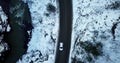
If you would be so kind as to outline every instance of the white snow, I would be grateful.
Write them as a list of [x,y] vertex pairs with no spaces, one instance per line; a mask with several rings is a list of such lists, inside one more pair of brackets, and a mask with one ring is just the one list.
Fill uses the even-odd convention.
[[[28,45],[28,49],[26,54],[23,55],[22,59],[21,59],[16,63],[31,63],[29,62],[38,63],[54,63],[55,59],[54,56],[55,58],[55,49],[58,36],[59,20],[59,9],[57,0],[22,0],[26,3],[28,3],[28,7],[29,6],[32,18],[32,22],[34,29],[32,31],[32,37]],[[49,3],[56,7],[56,11],[52,13],[50,13],[46,10],[47,6]],[[49,13],[49,16],[48,17],[44,15],[46,14],[44,13]]]
[[5,31],[10,32],[11,28],[9,24],[7,27],[7,30]]
[[[4,37],[4,34],[1,34],[6,31],[5,29],[6,29],[6,27],[8,26],[7,18],[8,19],[7,15],[4,13],[4,11],[2,10],[2,7],[0,6],[0,57],[2,54],[1,53],[7,50],[8,50],[8,46],[7,43],[4,42],[3,37]],[[9,27],[10,28],[10,27]],[[10,30],[9,31],[10,31]],[[8,32],[8,31],[7,32]]]
[[[77,55],[76,59],[82,61],[86,63],[91,63],[91,62],[87,61],[86,62],[86,57],[88,53],[83,49],[82,50],[81,46],[76,45],[75,42],[76,38],[79,37],[77,41],[78,44],[81,41],[86,42],[84,41],[88,41],[94,44],[94,43],[99,42],[101,42],[103,45],[102,49],[103,53],[103,55],[99,56],[96,58],[92,54],[91,57],[92,57],[94,62],[92,62],[92,63],[119,63],[120,61],[120,39],[119,41],[120,37],[120,23],[119,25],[120,19],[119,20],[120,14],[120,10],[118,9],[110,9],[109,6],[107,10],[107,6],[108,6],[115,2],[115,1],[120,2],[119,0],[73,0],[73,25],[72,38],[72,42],[70,55],[69,62],[70,63],[72,62],[71,58],[74,58],[77,52],[75,51],[79,51],[80,54]],[[118,23],[118,24],[115,30],[115,39],[113,39],[112,30],[111,31],[113,24],[116,24],[114,23]],[[98,33],[99,34],[95,36],[94,31],[97,31]],[[82,55],[81,52],[84,52]]]
[[[0,52],[3,51],[4,51],[4,46],[2,45],[0,45]],[[1,53],[0,55],[1,57]]]
[[0,7],[0,16],[2,20],[2,22],[6,22],[8,18],[3,11],[1,5]]

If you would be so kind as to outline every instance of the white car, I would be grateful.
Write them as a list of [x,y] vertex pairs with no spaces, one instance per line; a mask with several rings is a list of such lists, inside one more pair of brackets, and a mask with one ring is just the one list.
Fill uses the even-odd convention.
[[63,45],[62,41],[59,45],[59,50],[62,51],[63,51]]

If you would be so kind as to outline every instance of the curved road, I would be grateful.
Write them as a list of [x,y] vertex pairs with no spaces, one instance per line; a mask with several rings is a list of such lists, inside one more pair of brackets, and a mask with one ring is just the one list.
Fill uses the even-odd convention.
[[[55,63],[68,63],[69,61],[69,55],[71,42],[71,38],[72,24],[72,0],[59,0],[60,14],[60,28],[58,41],[57,45],[58,43],[56,53]],[[61,43],[63,43],[63,51],[61,51],[59,50],[60,44]]]

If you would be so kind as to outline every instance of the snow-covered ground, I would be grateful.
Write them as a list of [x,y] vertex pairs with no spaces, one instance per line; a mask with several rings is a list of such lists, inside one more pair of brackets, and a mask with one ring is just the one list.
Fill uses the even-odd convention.
[[119,63],[120,61],[120,0],[73,0],[73,23],[72,40],[72,44],[71,48],[70,57],[69,63],[102,63]]
[[27,54],[24,54],[20,60],[19,59],[17,63],[54,63],[55,57],[54,59],[55,55],[55,52],[56,44],[58,36],[59,26],[59,9],[57,0],[22,0],[26,3],[27,3],[30,9],[31,14],[32,18],[32,22],[34,29],[32,31],[32,36],[30,42],[28,44],[28,49],[26,53]]
[[8,51],[8,44],[3,40],[4,34],[2,33],[7,32],[11,31],[10,30],[10,27],[7,20],[8,18],[6,14],[4,12],[1,6],[0,7],[0,56],[2,56],[2,54],[1,53],[6,51],[7,49]]

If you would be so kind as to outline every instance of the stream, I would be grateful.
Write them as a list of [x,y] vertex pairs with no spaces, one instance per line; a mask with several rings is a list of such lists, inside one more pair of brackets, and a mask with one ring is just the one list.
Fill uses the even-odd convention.
[[8,51],[4,53],[4,57],[2,58],[4,58],[0,63],[16,63],[22,56],[26,51],[27,49],[27,43],[29,42],[29,38],[30,34],[29,35],[27,31],[31,31],[33,27],[32,26],[31,22],[31,18],[29,10],[28,5],[19,0],[10,0],[12,1],[4,0],[0,0],[0,2],[3,9],[4,7],[4,11],[8,16],[8,21],[11,27],[11,31],[9,32],[7,32],[3,35],[5,35],[4,38],[4,40],[8,43],[9,47],[9,50]]

